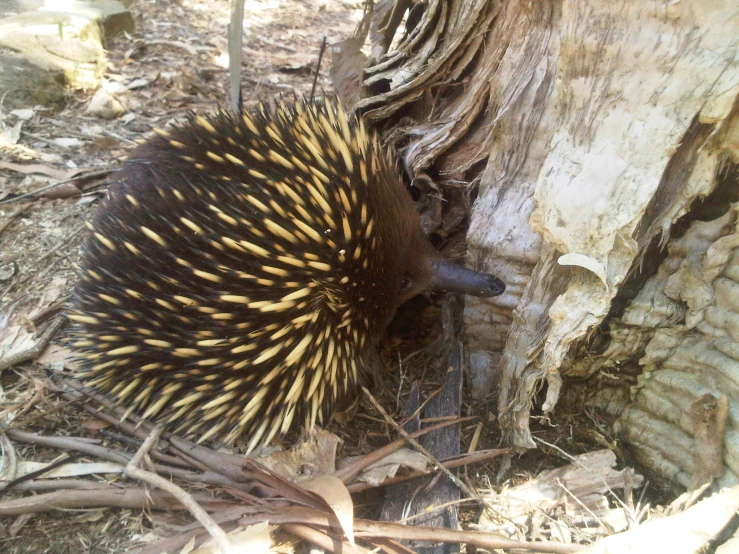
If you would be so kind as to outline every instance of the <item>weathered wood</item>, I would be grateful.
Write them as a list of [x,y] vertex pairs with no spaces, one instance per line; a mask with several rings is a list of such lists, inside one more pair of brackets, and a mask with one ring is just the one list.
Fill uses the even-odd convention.
[[[412,516],[417,516],[408,524],[450,528],[455,529],[457,525],[458,507],[454,505],[419,516],[435,506],[440,506],[460,499],[460,489],[446,477],[440,474],[402,484],[389,490],[383,507],[381,520],[396,521]],[[456,344],[448,358],[448,364],[442,392],[430,401],[423,410],[423,418],[433,418],[458,415],[461,407],[461,396],[464,367],[461,344]],[[453,457],[460,453],[460,440],[461,436],[459,426],[453,426],[424,435],[419,442],[438,459]],[[423,544],[408,545],[421,554],[452,554],[459,551],[458,545],[446,544],[433,545]],[[418,385],[414,385],[404,410],[406,415],[411,415],[420,406]],[[411,432],[421,427],[417,417],[407,423],[404,429]]]
[[[542,411],[548,413],[557,405],[563,370],[592,374],[599,367],[617,368],[620,360],[638,364],[656,330],[644,328],[611,348],[622,356],[596,362],[587,347],[588,338],[600,325],[614,323],[644,287],[660,266],[660,247],[669,241],[681,216],[697,208],[693,201],[718,189],[722,181],[737,179],[739,92],[739,45],[734,38],[739,18],[732,0],[691,0],[657,3],[571,0],[531,3],[521,1],[456,0],[416,4],[403,37],[392,50],[385,47],[389,17],[378,24],[358,106],[377,124],[388,124],[400,110],[405,116],[387,136],[400,146],[406,172],[420,192],[421,216],[429,232],[444,229],[442,195],[470,183],[479,183],[479,193],[470,217],[468,264],[501,276],[509,286],[504,296],[493,299],[467,299],[465,315],[476,393],[488,395],[500,376],[499,416],[503,432],[512,444],[524,448],[534,447],[528,424],[535,391],[548,384]],[[704,346],[719,336],[733,353],[739,350],[734,324],[713,322],[703,333]],[[694,362],[708,372],[723,372],[733,383],[739,382],[735,357]],[[656,457],[644,450],[644,458],[653,469],[674,478],[676,467],[666,471],[667,449]],[[672,321],[669,333],[694,337],[695,322]],[[622,420],[623,436],[639,435],[645,424]],[[715,378],[705,392],[718,399],[728,389]],[[726,444],[735,444],[736,422],[730,416]],[[732,212],[727,201],[718,203],[713,219]],[[693,445],[693,426],[683,421],[679,427]],[[710,299],[719,289],[705,281],[702,289]],[[698,319],[712,316],[705,308],[687,313]],[[698,390],[680,389],[692,401],[702,397]],[[689,453],[678,469],[690,477]],[[733,445],[724,461],[737,467]],[[637,406],[646,402],[645,392],[635,389]],[[675,290],[668,302],[681,302],[681,291]],[[654,368],[660,371],[668,358],[655,359]],[[733,322],[736,314],[729,309],[722,317]],[[730,407],[739,402],[731,388]],[[656,411],[646,415],[646,421],[655,422]],[[609,404],[623,410],[625,401]],[[659,435],[678,424],[672,421]]]
[[[439,475],[414,480],[388,490],[382,513],[382,520],[397,521],[415,515],[408,525],[422,525],[456,529],[459,507],[455,504],[437,511],[428,511],[434,507],[453,503],[460,499],[460,490],[447,476]],[[430,350],[439,349],[440,368],[444,373],[442,391],[427,403],[422,412],[423,419],[459,416],[461,408],[463,377],[467,371],[462,344],[454,339],[454,332],[461,324],[461,312],[454,298],[448,297],[442,305],[443,336]],[[439,460],[456,456],[460,453],[461,428],[455,425],[424,435],[418,442]],[[433,545],[425,544],[411,544],[411,548],[422,554],[452,554],[459,551],[458,545],[444,544]],[[420,405],[420,386],[414,383],[404,409],[406,416],[413,414]],[[405,424],[404,429],[412,432],[421,426],[417,417]]]
[[[446,374],[442,392],[430,401],[423,412],[426,419],[459,415],[461,407],[463,376],[465,371],[462,345],[457,343],[449,356]],[[460,489],[447,477],[440,474],[427,480],[424,487],[416,498],[416,505],[413,511],[417,514],[432,507],[445,505],[460,499]],[[432,432],[421,438],[420,443],[439,459],[448,458],[458,455],[460,451],[461,430],[459,424]],[[438,511],[432,511],[428,515],[417,518],[413,523],[420,525],[456,529],[458,525],[458,505],[454,504]],[[459,544],[440,544],[438,545],[413,545],[419,554],[453,554],[459,552]]]
[[[19,53],[31,64],[51,74],[63,74],[62,84],[71,88],[95,89],[100,83],[107,61],[102,43],[104,37],[109,38],[125,32],[134,32],[133,15],[117,0],[103,0],[89,1],[79,0],[67,3],[53,3],[48,7],[21,4],[16,7],[19,13],[0,19],[0,45]],[[41,78],[33,88],[38,88],[45,83]],[[13,71],[9,75],[15,76],[17,72]]]
[[[385,492],[385,497],[381,513],[380,520],[387,521],[397,521],[401,520],[408,501],[412,496],[414,490],[418,487],[418,483],[413,481],[406,483],[402,483],[396,486],[388,488]],[[412,384],[404,406],[403,417],[410,417],[420,407],[420,382],[417,381]],[[412,433],[420,429],[420,414],[407,421],[403,428],[407,433]]]

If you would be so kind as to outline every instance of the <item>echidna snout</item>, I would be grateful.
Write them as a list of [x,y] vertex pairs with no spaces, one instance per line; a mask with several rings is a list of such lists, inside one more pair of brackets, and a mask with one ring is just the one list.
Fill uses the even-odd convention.
[[499,280],[442,262],[423,234],[417,213],[378,138],[336,104],[302,101],[269,110],[265,107],[237,118],[223,114],[190,118],[186,123],[158,134],[131,154],[89,227],[78,284],[69,313],[71,342],[79,352],[82,379],[147,420],[155,420],[178,432],[193,432],[202,440],[214,437],[230,442],[244,434],[249,450],[300,423],[322,422],[341,398],[352,392],[369,364],[375,344],[401,302],[427,288],[452,289],[483,296],[499,295],[505,287]]

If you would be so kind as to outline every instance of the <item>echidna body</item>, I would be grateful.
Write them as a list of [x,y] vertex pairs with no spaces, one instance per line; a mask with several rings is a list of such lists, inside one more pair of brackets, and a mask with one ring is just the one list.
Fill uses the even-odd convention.
[[[454,278],[424,237],[416,211],[376,136],[336,104],[299,101],[271,110],[263,107],[238,119],[222,114],[210,118],[194,117],[181,126],[162,132],[132,153],[92,223],[71,311],[72,342],[80,352],[83,379],[146,419],[158,420],[176,431],[196,432],[202,441],[213,436],[229,442],[244,434],[250,450],[299,423],[321,421],[344,395],[353,391],[374,355],[375,344],[400,303],[430,286],[446,287]],[[493,277],[462,270],[467,279],[461,290],[489,296],[502,292],[503,284]]]

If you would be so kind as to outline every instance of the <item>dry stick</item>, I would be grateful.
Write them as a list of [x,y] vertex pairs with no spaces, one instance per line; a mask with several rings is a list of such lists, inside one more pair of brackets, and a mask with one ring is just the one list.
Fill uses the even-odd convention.
[[[443,390],[443,387],[439,387],[430,394],[428,396],[414,412],[408,416],[403,418],[399,424],[400,426],[404,426],[410,421],[416,418],[421,412],[425,406]],[[450,419],[457,417],[458,416],[452,416]]]
[[313,79],[310,95],[309,98],[311,102],[314,98],[315,90],[317,85],[317,81],[321,65],[323,55],[327,45],[327,39],[325,35],[324,36],[321,45]]
[[49,326],[42,334],[33,346],[4,359],[0,359],[0,372],[17,364],[31,360],[33,360],[41,354],[48,344],[65,322],[64,318],[59,318],[52,322]]
[[0,437],[0,444],[2,445],[3,453],[3,460],[7,461],[7,468],[3,466],[1,471],[6,474],[6,480],[9,482],[16,479],[18,466],[17,463],[17,457],[15,449],[12,443],[4,432]]
[[7,481],[5,485],[0,491],[0,497],[4,496],[10,489],[22,483],[30,481],[57,468],[68,464],[82,457],[85,454],[78,453],[70,455],[63,459],[51,463],[46,466],[34,471],[28,473],[17,478]]
[[668,505],[666,512],[668,516],[683,512],[685,510],[694,504],[705,492],[712,484],[710,481],[705,483],[696,489],[691,491],[687,491],[680,496]]
[[[449,459],[441,462],[443,466],[449,469],[489,460],[504,454],[511,452],[511,449],[499,449],[495,450],[480,451],[463,457]],[[385,480],[378,485],[362,482],[351,483],[346,486],[350,493],[357,493],[365,490],[392,485],[407,481],[421,477],[428,476],[431,472],[421,472],[419,473],[394,477]],[[400,439],[404,444],[404,439]]]
[[65,450],[73,450],[97,457],[115,463],[125,465],[129,463],[131,455],[106,448],[97,444],[102,441],[77,437],[64,437],[40,435],[23,431],[12,429],[8,429],[8,434],[11,438],[20,442]]
[[[213,519],[219,524],[232,523],[238,525],[240,518],[253,514],[260,514],[263,508],[269,511],[271,507],[268,502],[266,508],[261,504],[252,504],[256,501],[261,499],[254,497],[243,502],[238,502],[234,507],[212,510],[210,514]],[[177,531],[188,533],[192,531],[204,531],[198,521],[192,522],[177,526]],[[265,522],[268,518],[266,516],[263,519]]]
[[[20,491],[45,492],[63,490],[79,490],[102,489],[107,489],[112,487],[104,482],[96,482],[77,479],[58,479],[44,479],[28,481],[14,485],[14,491]],[[0,480],[0,486],[8,481]]]
[[[169,434],[169,445],[168,449],[178,456],[182,460],[188,463],[204,472],[219,471],[212,466],[206,463],[186,450],[182,444],[176,444],[172,439],[179,442],[191,444],[177,436]],[[244,486],[235,475],[231,475],[221,471],[220,474],[237,488]],[[241,461],[240,457],[210,450],[218,455],[227,456],[230,458],[237,458]]]
[[[586,470],[599,479],[616,502],[626,511],[630,508],[625,503],[608,484],[604,478],[598,473],[589,468],[578,459],[557,446],[542,439],[534,437],[536,441],[549,447],[559,452],[572,462],[571,463],[576,465]],[[591,512],[591,515],[597,520],[599,519]],[[562,487],[569,495],[571,493]]]
[[406,524],[410,521],[412,521],[419,518],[426,517],[439,511],[443,510],[448,507],[470,502],[475,502],[475,500],[465,499],[459,499],[451,501],[439,505],[435,505],[429,509],[429,508],[419,513],[414,514],[397,521],[396,523]]
[[[128,464],[131,457],[129,454],[116,451],[91,443],[79,438],[45,436],[14,430],[7,432],[12,439],[31,444],[38,444],[52,448],[58,448],[66,450],[74,450],[86,453],[124,466]],[[156,464],[155,469],[160,472],[166,472],[170,477],[177,478],[190,482],[201,484],[211,484],[207,475],[192,472],[183,469]],[[220,478],[217,485],[222,486],[226,485],[238,488],[241,484],[229,480],[225,483]]]
[[104,170],[99,170],[80,174],[72,178],[60,181],[40,188],[35,190],[6,200],[0,201],[0,205],[13,203],[26,198],[36,198],[37,195],[62,185],[76,182],[82,180],[87,180],[117,172],[119,169],[108,169]]
[[[198,526],[196,530],[191,530],[183,532],[181,534],[166,538],[162,538],[137,550],[137,554],[160,554],[170,552],[186,552],[185,546],[192,540],[198,540],[207,532],[196,522]],[[236,520],[221,522],[222,527],[230,532],[238,527]],[[181,526],[179,526],[177,531],[181,530]]]
[[53,302],[28,318],[35,327],[38,327],[52,317],[59,314],[62,310],[68,298],[63,298],[63,299]]
[[[209,468],[195,468],[193,465],[179,457],[163,453],[156,449],[150,452],[151,457],[160,462],[185,470],[193,471],[193,469],[200,469],[203,471],[209,471]],[[115,440],[132,446],[138,449],[144,441],[125,434],[107,430],[108,429],[102,429],[98,431],[101,436]],[[116,421],[115,418],[108,416],[111,421],[105,419],[103,420],[112,423]],[[94,411],[94,407],[90,406],[83,406],[85,409],[90,408]],[[100,418],[101,414],[96,412],[96,417]],[[160,443],[166,443],[166,441],[160,439]],[[144,440],[148,434],[148,430],[147,433],[143,438]]]
[[129,463],[130,457],[101,446],[82,441],[71,437],[62,437],[46,436],[15,430],[8,430],[9,437],[17,441],[30,444],[35,444],[53,448],[57,448],[65,450],[73,450],[86,453],[124,466]]
[[346,541],[342,541],[332,537],[324,532],[318,531],[307,525],[295,523],[281,525],[283,529],[295,535],[300,538],[304,539],[325,550],[338,554],[354,551],[363,554],[369,554],[370,551],[359,545],[352,546]]
[[583,549],[583,545],[568,544],[543,541],[529,542],[518,541],[504,538],[491,533],[476,531],[460,531],[451,529],[416,526],[407,526],[399,523],[383,522],[376,522],[368,520],[354,519],[354,526],[355,537],[367,538],[384,537],[391,537],[398,540],[407,540],[467,544],[489,549],[514,549],[561,554],[576,552]]
[[[180,552],[193,538],[198,539],[206,532],[198,522],[196,521],[190,523],[177,526],[176,530],[181,534],[175,535],[166,538],[162,538],[141,548],[138,554],[160,554],[164,552]],[[241,505],[237,507],[228,509],[220,509],[211,511],[210,515],[222,528],[231,531],[239,526],[239,518],[250,510],[250,507]]]
[[[401,438],[391,442],[384,446],[362,457],[350,464],[341,468],[333,473],[334,476],[342,480],[345,484],[349,482],[370,465],[391,454],[399,449],[406,444],[406,440]],[[425,428],[410,434],[411,437],[417,438],[423,435],[446,427],[451,425],[465,422],[474,418],[466,417],[452,421],[446,422]]]
[[[112,425],[116,427],[121,428],[130,435],[140,438],[141,440],[132,439],[126,435],[122,435],[114,439],[122,441],[127,440],[138,449],[148,434],[149,430],[141,428],[135,428],[134,424],[129,422],[123,421],[116,417],[100,411],[100,408],[91,405],[87,403],[83,403],[81,407],[94,417]],[[154,450],[151,454],[156,460],[176,466],[184,470],[203,469],[195,466],[191,463],[181,458],[165,454]],[[61,397],[65,399],[70,400],[69,404],[83,400],[85,396],[75,396],[70,392],[61,393]]]
[[[213,469],[185,451],[178,445],[172,443],[170,434],[169,442],[162,440],[168,451],[174,452],[177,456],[166,455],[154,449],[151,454],[156,460],[178,466],[179,470],[172,468],[167,469],[174,477],[178,477],[188,481],[240,488],[245,486],[230,475],[218,473],[225,481],[214,483],[212,479],[205,478],[208,473],[213,474]],[[135,424],[130,421],[122,421],[120,416],[124,411],[119,407],[114,406],[112,401],[88,391],[83,392],[75,391],[79,394],[84,394],[103,404],[104,407],[117,413],[118,417],[103,412],[100,407],[95,407],[85,402],[81,407],[93,416],[123,430],[131,435],[145,440],[153,426],[149,424]],[[190,471],[198,470],[203,472],[202,479],[193,478]],[[61,394],[63,398],[76,398],[72,393],[66,392]],[[67,384],[74,380],[66,379]],[[176,471],[183,471],[188,473],[176,473]],[[228,455],[219,453],[219,457]],[[135,419],[134,415],[129,418]]]
[[459,479],[434,456],[393,420],[365,387],[362,387],[362,391],[372,404],[406,441],[423,454],[427,456],[437,470],[443,473],[456,485],[472,499],[480,501],[485,501],[463,482]]
[[[575,552],[583,549],[583,545],[567,544],[545,541],[527,542],[505,538],[490,532],[478,531],[467,531],[421,526],[407,526],[399,523],[381,522],[355,518],[353,522],[355,536],[365,538],[391,538],[395,540],[405,540],[452,543],[473,545],[489,549],[512,549],[561,554]],[[256,513],[240,518],[239,523],[244,526],[267,520],[269,524],[283,526],[296,523],[330,529],[336,528],[333,517],[327,513],[309,508],[302,507],[282,509],[267,513]]]
[[484,423],[480,422],[475,426],[475,430],[469,446],[468,453],[471,453],[477,450],[477,446],[478,446],[481,434],[483,428],[483,424]]
[[10,214],[4,222],[0,226],[0,234],[5,231],[15,219],[23,213],[32,203],[27,203],[20,206]]
[[0,516],[6,516],[48,512],[60,510],[69,510],[88,509],[98,507],[114,507],[132,509],[138,509],[179,510],[183,509],[182,505],[171,496],[165,492],[148,488],[121,488],[109,486],[105,488],[100,487],[92,489],[62,490],[18,498],[0,503]]
[[[141,422],[134,414],[129,416],[130,421],[121,420],[124,411],[120,406],[116,406],[111,399],[103,395],[95,393],[85,387],[78,380],[67,377],[61,381],[76,393],[92,399],[103,407],[112,411],[114,415],[110,415],[102,412],[100,407],[89,406],[86,402],[82,407],[92,415],[122,429],[126,432],[143,440],[147,437],[153,425]],[[209,471],[209,468],[173,445],[169,444],[169,449],[177,453],[180,459],[191,466],[202,471]],[[60,393],[64,399],[74,398],[80,399],[82,397],[75,397],[73,393],[67,391]],[[157,457],[158,453],[152,454]]]
[[374,554],[417,554],[417,552],[407,547],[392,539],[375,539],[372,541],[367,541],[375,547],[371,552]]
[[139,468],[142,458],[153,448],[162,432],[161,426],[155,426],[136,454],[124,468],[124,473],[131,478],[138,479],[167,492],[180,501],[211,535],[222,554],[227,554],[230,550],[230,542],[226,534],[215,522],[204,509],[199,506],[192,497],[180,487],[156,474]]
[[624,501],[628,508],[624,510],[629,530],[633,529],[637,526],[636,515],[636,509],[634,505],[633,490],[635,488],[634,479],[634,472],[633,468],[624,468],[624,487],[623,491],[624,497]]

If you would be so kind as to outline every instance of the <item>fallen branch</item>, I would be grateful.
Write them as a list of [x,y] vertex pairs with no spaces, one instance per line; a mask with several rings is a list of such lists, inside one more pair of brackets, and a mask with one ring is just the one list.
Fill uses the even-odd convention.
[[318,531],[309,526],[297,523],[283,525],[282,528],[287,531],[298,537],[306,540],[324,550],[339,554],[354,551],[360,554],[370,554],[370,551],[359,545],[352,546],[349,542],[335,538],[323,532]]
[[119,488],[108,485],[108,490],[100,488],[84,490],[65,490],[31,496],[10,500],[0,503],[0,516],[14,516],[24,514],[48,512],[58,510],[78,509],[104,507],[114,507],[132,509],[181,510],[182,506],[169,494],[159,491],[153,491],[141,488]]
[[36,359],[47,346],[50,341],[56,334],[65,322],[65,319],[60,317],[50,324],[31,347],[8,357],[4,359],[0,360],[0,372],[20,363]]
[[8,491],[16,486],[52,471],[60,467],[68,464],[80,458],[83,454],[78,453],[56,461],[38,470],[26,474],[16,478],[7,480],[5,486],[0,491],[0,497],[4,496]]
[[139,466],[144,458],[157,442],[162,431],[161,427],[156,425],[136,454],[124,468],[124,473],[129,477],[143,481],[168,493],[182,503],[211,535],[222,554],[228,554],[230,550],[230,542],[224,531],[219,527],[202,507],[196,502],[192,496],[173,483],[154,473],[141,469]]
[[59,181],[55,183],[44,186],[30,192],[15,196],[11,198],[0,201],[0,205],[12,203],[31,198],[34,199],[43,193],[66,184],[73,183],[79,181],[84,181],[100,177],[104,177],[118,171],[118,169],[106,169],[102,170],[97,170],[79,174],[72,178]]
[[584,545],[568,544],[542,541],[530,542],[516,541],[500,537],[493,534],[477,531],[461,531],[443,528],[416,526],[408,526],[396,523],[369,521],[371,520],[354,519],[354,526],[355,536],[365,538],[391,538],[399,540],[406,540],[451,543],[466,544],[488,549],[515,549],[558,554],[572,553],[583,549]]
[[[353,524],[355,536],[365,538],[388,538],[396,540],[406,540],[466,544],[488,549],[515,549],[560,554],[576,552],[584,548],[584,545],[568,544],[544,541],[529,542],[512,540],[492,533],[479,531],[462,531],[422,526],[407,526],[399,523],[379,522],[362,519],[354,519]],[[330,528],[336,526],[334,518],[326,512],[302,507],[291,507],[278,509],[274,513],[262,512],[242,517],[239,522],[242,527],[267,520],[272,525],[284,526],[292,523]]]

